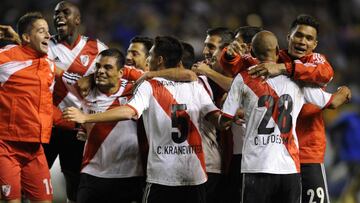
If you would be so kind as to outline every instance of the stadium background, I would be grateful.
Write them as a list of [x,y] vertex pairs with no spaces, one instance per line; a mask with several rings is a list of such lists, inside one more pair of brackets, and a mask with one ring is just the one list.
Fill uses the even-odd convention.
[[[354,128],[350,129],[346,126],[336,133],[332,131],[334,124],[345,116],[354,114],[359,118],[360,78],[360,0],[284,0],[280,1],[260,0],[176,0],[116,0],[86,1],[76,0],[72,2],[79,6],[82,14],[82,33],[88,36],[98,38],[109,46],[118,47],[125,51],[131,38],[136,35],[141,35],[153,37],[159,35],[173,35],[192,44],[195,49],[197,58],[202,58],[201,53],[207,29],[212,27],[223,26],[233,29],[246,25],[260,26],[275,33],[279,39],[281,48],[287,48],[286,38],[289,25],[298,14],[305,13],[315,16],[320,22],[319,44],[316,51],[325,54],[335,70],[335,77],[327,89],[335,92],[337,85],[349,85],[353,94],[353,102],[335,111],[326,111],[325,116],[328,133],[328,151],[326,159],[330,194],[335,200],[339,199],[344,187],[358,171],[360,158],[360,132],[355,130],[360,128],[359,119],[348,121]],[[53,9],[59,1],[51,0],[2,0],[0,10],[0,23],[15,26],[16,22],[21,15],[28,11],[39,11],[43,13],[48,21],[51,29],[51,34],[55,33],[52,21]],[[358,156],[348,157],[341,152],[348,147],[345,139],[359,143],[359,152],[355,149],[349,149]],[[63,181],[54,178],[54,184],[57,202],[62,202],[63,192],[60,188]],[[59,171],[56,167],[53,171],[54,176],[58,176]],[[342,198],[339,202],[349,202]]]

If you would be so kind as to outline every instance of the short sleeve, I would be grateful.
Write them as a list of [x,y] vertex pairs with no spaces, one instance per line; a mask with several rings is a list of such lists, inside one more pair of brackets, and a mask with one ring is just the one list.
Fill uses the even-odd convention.
[[201,104],[201,113],[204,115],[206,115],[211,112],[215,111],[219,111],[219,110],[215,105],[208,93],[202,85],[196,82],[193,83],[197,86],[195,86],[199,91],[200,100]]
[[325,108],[331,100],[332,94],[326,92],[322,89],[317,87],[303,87],[304,94],[305,100],[306,103],[310,103],[315,105],[319,107],[320,108]]
[[149,82],[145,81],[144,81],[135,89],[133,97],[130,100],[127,105],[128,106],[136,111],[138,118],[142,115],[143,111],[147,110],[149,107],[150,100],[152,96],[152,88]]
[[223,106],[223,110],[222,110],[225,116],[233,117],[235,114],[237,110],[241,105],[242,90],[244,85],[244,82],[240,74],[238,74],[234,79],[230,89],[227,97]]

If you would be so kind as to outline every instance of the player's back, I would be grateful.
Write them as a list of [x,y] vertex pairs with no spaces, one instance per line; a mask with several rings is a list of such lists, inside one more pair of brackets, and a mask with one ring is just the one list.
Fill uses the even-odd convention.
[[300,171],[298,142],[295,130],[296,120],[302,106],[305,102],[310,102],[324,108],[332,95],[323,92],[320,88],[305,87],[301,88],[295,83],[285,76],[279,76],[268,79],[264,83],[260,78],[254,79],[244,70],[235,78],[227,99],[224,105],[224,113],[230,113],[235,112],[237,107],[241,107],[245,109],[246,130],[245,137],[245,141],[243,149],[242,172],[247,173],[262,173],[285,174],[297,173]]
[[265,84],[258,80],[254,80],[245,73],[241,76],[243,76],[245,84],[245,89],[244,93],[249,95],[248,99],[244,99],[243,103],[246,110],[246,118],[247,122],[246,129],[245,142],[243,150],[243,172],[259,172],[281,174],[298,173],[299,171],[298,142],[294,128],[297,116],[304,102],[301,90],[295,83],[285,76],[279,76],[266,80]]
[[199,129],[199,121],[200,113],[206,114],[217,109],[211,100],[204,88],[197,82],[177,82],[166,80],[159,77],[149,81],[145,81],[138,89],[132,101],[129,102],[130,106],[134,106],[138,110],[144,110],[144,123],[149,142],[149,154],[147,170],[148,182],[172,186],[181,185],[197,185],[206,182],[206,174],[204,156]]

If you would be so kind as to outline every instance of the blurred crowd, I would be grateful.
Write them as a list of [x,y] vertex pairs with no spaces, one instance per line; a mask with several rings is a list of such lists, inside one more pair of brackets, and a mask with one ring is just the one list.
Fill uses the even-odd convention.
[[[330,191],[335,196],[339,196],[343,188],[349,181],[349,174],[356,174],[358,170],[357,162],[360,161],[360,152],[349,158],[342,149],[348,147],[346,139],[351,143],[356,138],[349,138],[345,136],[355,136],[360,133],[354,133],[359,126],[359,120],[360,83],[358,78],[360,74],[360,56],[360,16],[360,0],[283,0],[279,1],[243,0],[236,1],[224,0],[142,0],[112,0],[90,1],[72,0],[80,7],[82,15],[82,32],[88,36],[100,39],[111,47],[118,47],[124,50],[129,44],[130,39],[136,35],[140,35],[152,37],[159,35],[173,35],[193,45],[198,58],[200,59],[207,28],[223,26],[233,29],[246,25],[261,26],[275,33],[279,39],[280,46],[285,49],[287,32],[291,22],[299,13],[306,13],[312,15],[318,19],[320,23],[319,43],[316,51],[325,55],[332,65],[335,71],[334,81],[328,87],[329,91],[334,91],[334,87],[346,84],[351,88],[354,99],[352,103],[335,112],[326,112],[326,120],[331,143],[329,154],[334,154],[327,159],[328,164],[336,164],[345,162],[346,169],[342,170],[337,167],[329,167],[329,179]],[[41,11],[51,25],[53,9],[59,0],[3,0],[0,9],[0,24],[9,24],[14,26],[19,17],[27,11]],[[355,127],[351,130],[348,126],[354,123]],[[357,120],[350,116],[354,114]],[[345,170],[344,175],[338,175]]]

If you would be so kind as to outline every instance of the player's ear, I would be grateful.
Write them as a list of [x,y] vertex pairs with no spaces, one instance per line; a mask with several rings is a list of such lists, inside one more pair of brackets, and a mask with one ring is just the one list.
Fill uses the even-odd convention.
[[80,15],[77,15],[75,19],[75,23],[76,25],[80,25],[81,23],[81,19]]
[[164,65],[165,62],[164,57],[160,56],[157,58],[157,65],[160,65],[158,66],[163,65]]
[[291,40],[290,39],[290,31],[287,35],[287,41]]
[[27,44],[30,43],[30,34],[28,33],[23,33],[21,36],[23,43]]
[[119,72],[119,79],[122,78],[123,74],[123,68],[124,67],[120,68],[118,72]]
[[317,46],[318,42],[318,40],[315,40],[315,42],[312,49],[314,50]]

